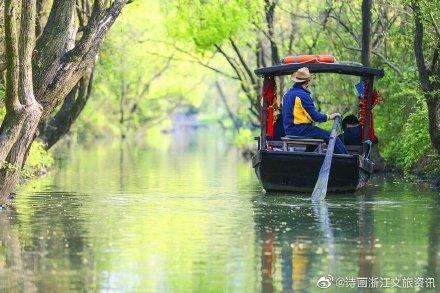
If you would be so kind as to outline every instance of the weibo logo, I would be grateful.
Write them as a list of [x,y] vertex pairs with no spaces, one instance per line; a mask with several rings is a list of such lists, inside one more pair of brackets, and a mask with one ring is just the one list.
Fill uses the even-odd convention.
[[318,288],[323,288],[321,289],[329,288],[331,286],[333,279],[334,278],[330,275],[326,276],[323,276],[318,279],[317,284],[316,284]]

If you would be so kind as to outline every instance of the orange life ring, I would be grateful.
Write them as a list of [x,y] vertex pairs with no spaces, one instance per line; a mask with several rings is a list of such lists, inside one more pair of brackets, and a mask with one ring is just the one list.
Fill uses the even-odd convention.
[[295,56],[287,56],[283,59],[282,63],[284,64],[297,63],[333,63],[336,61],[333,55],[297,55]]

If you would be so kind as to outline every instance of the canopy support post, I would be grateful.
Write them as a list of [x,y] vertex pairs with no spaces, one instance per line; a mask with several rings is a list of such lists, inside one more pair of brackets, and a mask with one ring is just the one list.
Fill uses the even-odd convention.
[[[370,140],[370,126],[371,122],[372,104],[372,100],[374,84],[374,76],[368,76],[367,83],[368,81],[367,90],[368,88],[367,97],[367,106],[365,116],[365,124],[363,130],[363,134],[364,142],[368,140]],[[365,155],[366,149],[365,144],[363,148],[363,152]]]
[[263,102],[261,108],[261,125],[260,144],[260,150],[265,150],[267,147],[266,127],[267,119],[267,113],[268,103],[267,98],[263,96],[263,98],[262,96]]

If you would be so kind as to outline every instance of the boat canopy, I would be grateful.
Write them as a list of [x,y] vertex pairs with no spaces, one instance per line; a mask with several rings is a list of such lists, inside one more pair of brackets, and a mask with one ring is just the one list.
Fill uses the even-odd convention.
[[276,76],[289,75],[300,69],[298,68],[307,67],[311,73],[334,73],[350,75],[358,76],[371,77],[375,77],[375,76],[380,78],[384,76],[384,71],[381,69],[379,69],[352,64],[338,63],[292,63],[288,64],[282,64],[268,67],[264,67],[256,69],[255,72],[257,75],[264,76]]

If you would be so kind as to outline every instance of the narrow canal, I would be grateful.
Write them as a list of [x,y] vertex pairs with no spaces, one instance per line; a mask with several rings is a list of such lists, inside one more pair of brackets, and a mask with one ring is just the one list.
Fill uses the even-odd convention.
[[218,133],[203,130],[198,132],[164,136],[149,144],[140,144],[133,141],[106,143],[90,146],[74,145],[64,152],[64,159],[48,176],[28,183],[22,187],[13,211],[0,211],[0,291],[53,292],[83,291],[170,292],[267,292],[316,291],[318,279],[331,281],[330,291],[348,290],[366,278],[367,285],[388,286],[390,291],[405,285],[412,288],[440,287],[440,205],[439,192],[421,184],[413,185],[397,177],[375,177],[363,191],[327,199],[324,205],[313,206],[307,196],[299,197],[280,195],[264,196],[249,161],[242,159],[236,148]]

